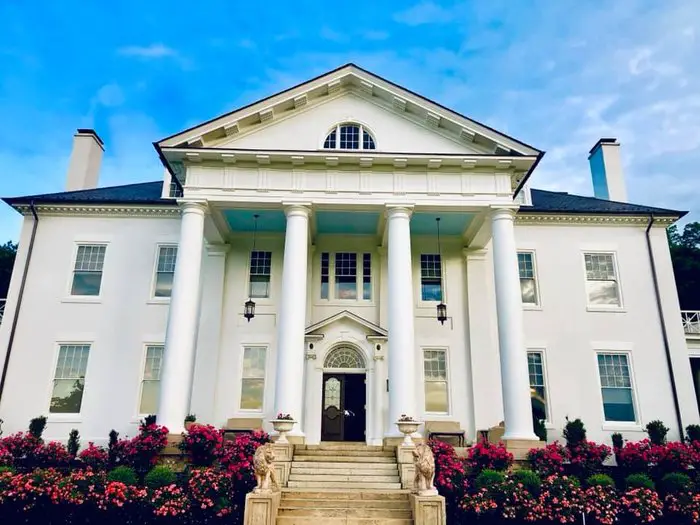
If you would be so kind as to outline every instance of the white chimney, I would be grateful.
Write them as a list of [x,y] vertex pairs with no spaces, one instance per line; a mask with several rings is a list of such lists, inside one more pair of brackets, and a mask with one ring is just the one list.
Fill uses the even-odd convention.
[[591,170],[595,198],[621,202],[627,202],[627,196],[625,183],[620,156],[619,142],[614,138],[601,138],[590,151],[588,158]]
[[104,149],[104,143],[93,129],[78,129],[74,137],[73,144],[66,181],[66,191],[82,190],[96,188],[98,184],[99,173]]

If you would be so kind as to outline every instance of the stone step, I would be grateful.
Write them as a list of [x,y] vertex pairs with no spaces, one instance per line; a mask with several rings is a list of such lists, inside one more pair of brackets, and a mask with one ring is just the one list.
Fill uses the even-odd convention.
[[278,512],[278,517],[290,516],[307,517],[340,518],[388,518],[411,519],[412,515],[411,510],[402,510],[382,508],[280,508]]
[[396,483],[400,482],[398,474],[394,475],[370,475],[366,476],[351,474],[299,474],[291,473],[288,481],[312,481],[335,482],[368,482],[375,483],[379,482]]
[[299,516],[278,516],[276,523],[278,525],[413,525],[413,519],[389,518],[332,518]]
[[376,500],[409,501],[410,490],[404,490],[388,492],[375,490],[353,489],[342,489],[326,488],[322,489],[282,488],[282,499],[290,498],[294,499],[323,500],[331,498],[334,500],[351,500],[355,501],[364,500]]
[[396,464],[396,459],[395,455],[387,456],[374,456],[370,457],[364,456],[349,456],[327,455],[311,455],[295,454],[293,458],[293,462],[319,462],[362,463],[389,463]]
[[406,510],[411,511],[410,503],[408,500],[400,499],[342,499],[338,498],[332,499],[310,498],[288,498],[283,495],[279,508],[300,508],[304,507],[313,508],[374,508]]
[[[340,481],[333,483],[332,487],[342,489],[371,489],[394,490],[398,490],[402,488],[400,482],[378,482],[356,481]],[[314,481],[294,481],[290,480],[288,483],[288,487],[293,488],[313,488],[320,489],[329,487],[329,482],[316,480]]]
[[389,457],[396,458],[396,453],[391,450],[338,450],[316,449],[310,450],[302,450],[297,454],[295,451],[294,458],[298,455],[303,456],[320,456],[343,457]]
[[317,445],[301,445],[295,446],[295,451],[306,450],[320,450],[349,451],[353,450],[366,451],[383,451],[385,450],[394,451],[396,447],[391,447],[386,449],[380,445],[366,445],[365,443],[343,442],[324,442]]
[[308,462],[310,461],[299,462],[293,461],[291,469],[306,469],[315,471],[319,471],[323,469],[332,469],[336,470],[345,469],[356,469],[382,471],[397,471],[397,465],[395,462],[373,463],[330,461],[318,461]]
[[299,465],[292,464],[291,471],[291,475],[300,474],[307,474],[309,475],[318,474],[356,475],[361,476],[389,475],[398,475],[398,469],[396,465],[388,464],[381,464],[378,466],[390,468],[376,468],[372,465],[368,464],[356,467],[357,468],[347,467],[336,467],[335,465],[330,467],[321,467],[316,464],[310,466],[306,462]]

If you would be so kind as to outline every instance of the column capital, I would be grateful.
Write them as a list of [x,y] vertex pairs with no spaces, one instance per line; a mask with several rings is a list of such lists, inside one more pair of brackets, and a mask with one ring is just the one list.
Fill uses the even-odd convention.
[[230,248],[230,244],[218,243],[206,244],[207,254],[211,257],[222,257],[226,255]]
[[311,203],[291,203],[283,202],[284,211],[287,218],[294,216],[302,216],[308,218],[311,212]]
[[514,220],[518,210],[517,206],[500,206],[491,206],[491,210],[490,214],[492,220],[502,220],[500,219]]
[[179,203],[182,213],[195,213],[206,214],[208,211],[208,205],[206,201],[181,201]]
[[385,214],[386,218],[389,219],[397,217],[405,217],[410,219],[413,212],[413,205],[386,205]]

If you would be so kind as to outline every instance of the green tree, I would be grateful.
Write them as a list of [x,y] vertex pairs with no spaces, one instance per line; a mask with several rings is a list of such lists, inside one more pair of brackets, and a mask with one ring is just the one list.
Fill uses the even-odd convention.
[[675,225],[670,226],[667,231],[674,271],[681,309],[686,310],[700,310],[700,222],[693,222],[685,225],[682,234]]
[[18,247],[17,243],[13,243],[12,241],[9,241],[3,245],[0,245],[0,299],[3,299],[7,297],[8,290],[12,271]]

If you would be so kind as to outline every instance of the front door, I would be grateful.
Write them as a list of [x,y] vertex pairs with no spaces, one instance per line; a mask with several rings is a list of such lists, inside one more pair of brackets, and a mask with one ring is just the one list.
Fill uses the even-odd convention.
[[324,374],[323,382],[322,425],[321,440],[326,441],[346,441],[365,442],[366,408],[365,410],[366,399],[365,374]]

